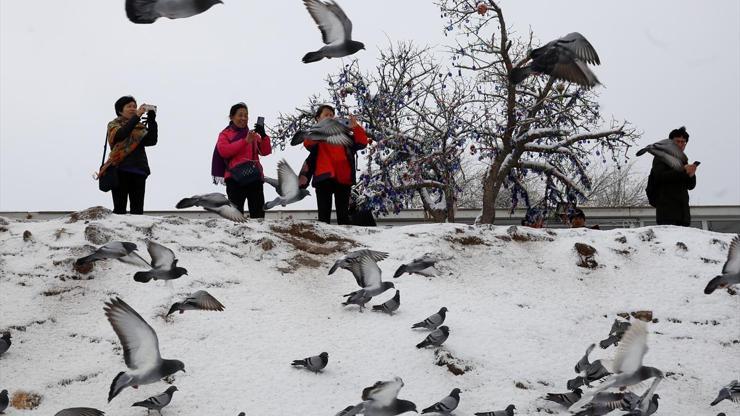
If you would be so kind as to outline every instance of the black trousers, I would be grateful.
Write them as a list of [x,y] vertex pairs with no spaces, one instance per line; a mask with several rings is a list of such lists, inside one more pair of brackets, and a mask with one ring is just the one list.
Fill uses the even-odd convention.
[[130,201],[130,213],[136,215],[142,215],[143,211],[145,194],[146,175],[139,174],[118,170],[119,185],[111,190],[113,201],[115,214],[126,214],[127,208],[127,202]]
[[334,197],[334,203],[336,208],[337,222],[340,225],[346,225],[350,224],[349,213],[349,207],[351,191],[351,186],[340,184],[331,179],[327,179],[322,181],[315,185],[319,221],[331,224],[332,197]]
[[260,180],[247,185],[240,185],[230,178],[226,182],[226,187],[228,199],[243,213],[244,211],[245,199],[247,202],[250,218],[264,218],[265,214],[264,207],[265,200],[263,190],[263,182]]

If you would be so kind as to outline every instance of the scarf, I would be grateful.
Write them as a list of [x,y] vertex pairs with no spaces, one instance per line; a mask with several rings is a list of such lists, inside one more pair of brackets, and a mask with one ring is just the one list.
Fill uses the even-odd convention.
[[97,175],[96,179],[103,175],[106,170],[111,166],[116,166],[127,156],[133,152],[137,148],[141,141],[147,133],[146,126],[140,122],[135,126],[130,136],[125,139],[114,144],[113,141],[116,134],[120,128],[129,120],[119,117],[108,123],[108,131],[107,138],[108,142],[112,149],[109,154],[107,161],[102,165]]
[[[225,185],[225,181],[224,177],[228,163],[218,152],[217,145],[214,148],[212,159],[212,165],[211,172],[214,184],[218,184]],[[249,131],[249,127],[240,128],[231,123],[227,127],[237,132],[233,139],[231,139],[229,143],[233,143],[246,137]]]

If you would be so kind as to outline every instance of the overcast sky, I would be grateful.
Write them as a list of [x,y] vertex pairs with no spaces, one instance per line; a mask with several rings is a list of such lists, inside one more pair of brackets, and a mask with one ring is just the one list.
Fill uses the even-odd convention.
[[[217,135],[227,125],[229,106],[243,100],[250,106],[251,125],[262,114],[270,126],[280,112],[289,112],[305,103],[307,96],[324,91],[325,74],[335,72],[343,61],[333,60],[306,65],[299,60],[305,52],[321,47],[320,34],[300,0],[267,1],[229,0],[192,19],[162,20],[150,25],[134,25],[126,19],[123,0],[1,0],[0,5],[0,211],[76,210],[95,205],[112,206],[110,194],[101,193],[90,176],[100,165],[106,123],[115,117],[113,103],[121,95],[132,94],[139,101],[158,105],[159,145],[147,149],[152,173],[147,182],[145,210],[172,209],[181,196],[224,190],[211,184],[210,159]],[[605,86],[600,88],[603,116],[630,120],[643,134],[641,146],[666,137],[669,130],[685,124],[691,136],[687,152],[689,159],[703,162],[697,173],[698,185],[690,194],[693,205],[740,204],[740,2],[733,0],[702,2],[680,0],[626,1],[500,0],[510,26],[525,35],[531,27],[539,39],[548,40],[576,30],[585,35],[597,50],[603,64],[594,70]],[[379,48],[393,41],[407,40],[439,47],[445,44],[439,10],[431,0],[338,0],[354,24],[354,37],[369,47],[356,55],[366,69],[375,66]],[[300,147],[262,159],[267,175],[274,174],[278,160],[285,156],[296,171],[306,154]],[[309,198],[290,208],[315,208],[315,198]],[[644,156],[638,166],[647,172],[651,158]],[[271,199],[275,193],[266,187],[266,198]]]

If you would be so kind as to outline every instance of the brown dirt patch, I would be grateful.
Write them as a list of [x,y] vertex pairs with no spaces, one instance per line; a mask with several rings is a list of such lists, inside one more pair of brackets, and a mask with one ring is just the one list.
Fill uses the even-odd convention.
[[78,221],[95,220],[102,219],[111,215],[112,211],[111,210],[101,206],[96,206],[87,209],[70,214],[70,218],[66,223],[74,223]]

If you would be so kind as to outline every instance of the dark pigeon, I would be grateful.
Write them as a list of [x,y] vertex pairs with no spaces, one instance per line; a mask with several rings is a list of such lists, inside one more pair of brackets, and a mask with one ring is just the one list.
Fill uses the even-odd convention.
[[446,341],[449,335],[449,328],[443,325],[437,329],[431,332],[423,341],[416,345],[416,348],[423,348],[429,346],[439,346]]
[[184,198],[177,203],[176,208],[181,209],[197,206],[201,207],[208,211],[213,212],[224,218],[228,219],[235,222],[243,222],[247,220],[244,216],[234,204],[230,202],[226,196],[220,193],[208,193],[210,194],[198,195],[188,198]]
[[171,19],[187,18],[197,15],[206,11],[216,4],[222,4],[223,2],[219,0],[126,0],[125,8],[127,16],[131,22],[139,24],[150,24],[155,22],[158,18],[163,17]]
[[178,390],[176,386],[170,386],[166,391],[156,396],[153,396],[143,401],[137,402],[131,405],[134,406],[147,408],[149,410],[156,410],[161,416],[161,409],[168,405],[171,402],[174,392]]
[[632,324],[628,321],[620,321],[619,319],[615,319],[612,325],[611,329],[607,338],[599,342],[600,348],[605,349],[612,345],[616,346],[623,336],[626,331]]
[[401,265],[396,271],[392,277],[397,278],[405,273],[412,274],[417,274],[428,277],[436,274],[434,267],[437,260],[433,258],[425,256],[414,260],[410,263]]
[[80,266],[100,260],[111,259],[116,259],[124,262],[136,264],[143,264],[148,265],[148,262],[140,257],[136,252],[137,248],[136,244],[129,242],[114,241],[105,244],[96,250],[93,254],[76,259],[75,265]]
[[177,266],[178,261],[175,257],[174,252],[170,249],[153,241],[149,241],[147,248],[151,258],[151,265],[152,269],[148,271],[134,273],[134,280],[141,283],[145,283],[151,280],[173,280],[187,274],[187,269]]
[[710,405],[714,406],[724,400],[729,400],[735,403],[740,403],[740,383],[738,380],[734,380],[725,386],[721,389],[718,395],[715,399]]
[[53,416],[102,416],[106,413],[97,409],[91,408],[79,407],[81,408],[70,408],[59,411]]
[[530,65],[511,69],[510,80],[517,85],[533,73],[550,75],[554,78],[579,84],[586,87],[592,87],[600,83],[586,63],[599,65],[600,61],[598,55],[588,40],[579,33],[573,32],[559,39],[550,42],[545,45],[530,52],[529,57],[533,61]]
[[0,337],[0,356],[1,356],[6,352],[7,352],[11,345],[12,344],[10,332],[6,332],[2,334],[2,337]]
[[400,291],[397,289],[395,294],[392,298],[385,302],[379,305],[374,305],[372,308],[373,311],[383,312],[391,315],[399,308],[400,304]]
[[304,367],[309,370],[317,373],[324,369],[328,363],[328,352],[323,352],[318,355],[299,360],[295,360],[290,364],[293,366],[300,367]]
[[174,303],[167,314],[168,316],[173,313],[179,311],[181,315],[185,310],[223,311],[224,307],[218,300],[206,291],[201,290],[196,292],[189,296],[183,301]]
[[551,401],[562,405],[567,408],[578,401],[581,397],[583,393],[580,388],[575,388],[572,392],[564,393],[548,393],[544,400]]
[[352,31],[352,24],[344,12],[335,2],[330,0],[326,2],[318,0],[303,0],[305,6],[322,33],[322,39],[325,46],[317,51],[307,53],[302,60],[305,63],[315,62],[325,58],[338,58],[351,55],[365,48],[364,44],[351,39]]
[[5,388],[4,390],[0,391],[0,414],[3,414],[6,409],[7,409],[9,405],[9,401],[8,392]]
[[475,413],[475,416],[513,416],[514,414],[514,410],[517,408],[512,404],[511,404],[507,406],[505,410],[494,411],[486,412],[481,412]]
[[460,396],[461,391],[458,387],[452,390],[450,394],[438,402],[422,410],[422,414],[435,412],[438,413],[448,414],[455,410],[458,406],[460,401]]
[[415,403],[405,400],[396,397],[404,384],[400,377],[396,377],[390,381],[378,381],[372,386],[363,389],[362,396],[363,401],[354,406],[348,406],[335,415],[338,416],[349,416],[363,414],[366,416],[393,416],[412,411],[417,412]]
[[712,279],[707,285],[704,291],[705,294],[711,294],[718,288],[726,288],[735,285],[740,285],[740,235],[736,235],[730,244],[728,253],[728,257],[722,269],[722,274]]
[[442,307],[438,312],[428,317],[423,321],[413,324],[411,328],[423,328],[433,330],[437,329],[444,321],[446,317],[446,312],[449,310],[445,307]]

